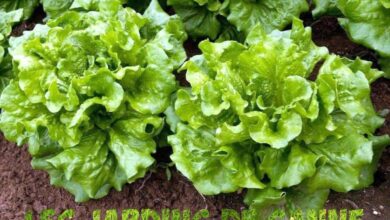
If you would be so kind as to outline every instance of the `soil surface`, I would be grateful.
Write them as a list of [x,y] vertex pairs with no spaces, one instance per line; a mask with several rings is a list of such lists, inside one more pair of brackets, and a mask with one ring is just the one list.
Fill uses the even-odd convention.
[[[175,209],[188,209],[195,211],[206,208],[210,211],[210,219],[219,219],[222,208],[234,209],[239,211],[246,208],[242,201],[243,193],[239,193],[205,197],[200,195],[194,188],[189,181],[174,169],[170,168],[171,176],[166,173],[167,169],[162,166],[158,166],[143,178],[130,185],[126,185],[122,192],[113,191],[105,198],[80,204],[74,202],[74,197],[64,190],[50,186],[48,175],[44,172],[32,170],[30,163],[31,158],[28,153],[26,147],[19,148],[0,137],[0,220],[24,219],[25,212],[31,211],[35,214],[47,208],[55,209],[57,213],[61,212],[66,209],[75,209],[75,219],[91,219],[93,210],[100,209],[104,211],[110,209],[124,210],[130,208],[140,209],[149,208],[158,210],[166,208]],[[382,157],[375,178],[375,183],[370,188],[345,194],[331,193],[326,208],[349,209],[363,208],[365,212],[363,219],[390,219],[390,149],[386,149]],[[331,52],[352,58],[359,56],[364,59],[373,61],[377,68],[377,58],[375,53],[363,47],[350,42],[345,33],[337,23],[337,19],[330,17],[324,17],[314,22],[310,15],[302,15],[306,25],[313,27],[313,39],[319,45],[328,47]],[[378,112],[390,107],[390,80],[380,79],[372,85],[372,98]],[[39,8],[35,17],[15,28],[13,35],[18,36],[25,30],[32,29],[34,24],[42,20],[42,12]],[[162,148],[155,156],[161,165],[169,162],[169,150]],[[379,130],[377,134],[390,134],[390,115],[388,115],[384,126]],[[188,55],[193,55],[198,53],[195,42],[187,41]],[[177,75],[183,85],[187,85],[182,73]]]

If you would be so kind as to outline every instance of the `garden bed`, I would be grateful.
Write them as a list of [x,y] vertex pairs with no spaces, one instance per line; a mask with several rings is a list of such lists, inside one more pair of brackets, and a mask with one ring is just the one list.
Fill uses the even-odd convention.
[[[240,211],[246,208],[242,201],[244,192],[215,196],[203,196],[198,193],[189,181],[173,168],[170,168],[171,177],[170,179],[165,167],[159,166],[143,178],[133,184],[125,186],[122,192],[113,191],[107,196],[102,199],[79,204],[74,202],[74,197],[65,190],[51,186],[46,172],[32,170],[30,163],[31,159],[27,151],[26,147],[18,148],[1,137],[0,156],[0,213],[1,219],[22,219],[27,211],[32,211],[36,213],[48,208],[54,209],[58,212],[68,209],[75,209],[75,219],[90,219],[94,210],[99,209],[103,210],[112,209],[122,210],[129,208],[141,209],[148,208],[159,210],[166,208],[173,209],[188,209],[195,211],[206,208],[209,210],[211,219],[218,219],[222,209],[226,208]],[[332,193],[326,205],[327,208],[348,209],[364,209],[364,219],[390,219],[390,152],[388,148],[382,156],[379,168],[375,176],[375,183],[371,187],[364,190],[344,194]],[[326,17],[314,22],[310,15],[306,14],[301,17],[307,26],[313,26],[313,40],[320,46],[326,46],[331,52],[352,58],[358,57],[375,62],[373,67],[378,67],[376,53],[349,41],[345,33],[338,24],[336,18]],[[380,79],[372,85],[372,98],[378,112],[390,107],[390,80]],[[32,29],[35,23],[42,20],[42,12],[39,8],[34,17],[29,21],[18,26],[14,30],[13,35],[20,35],[23,30]],[[165,164],[169,161],[169,149],[160,149],[155,156],[158,162]],[[390,116],[388,115],[384,125],[377,134],[390,134]],[[190,55],[197,54],[196,42],[188,41],[186,46]],[[183,77],[178,75],[184,85]]]

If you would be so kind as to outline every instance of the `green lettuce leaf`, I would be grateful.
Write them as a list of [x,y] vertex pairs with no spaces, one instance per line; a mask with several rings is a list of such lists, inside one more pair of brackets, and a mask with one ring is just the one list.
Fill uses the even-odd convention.
[[[68,10],[71,6],[74,0],[41,0],[41,3],[44,9],[44,10],[49,17],[56,17],[62,13]],[[87,4],[88,5],[94,0],[89,0]],[[82,5],[85,6],[87,5]]]
[[[9,54],[8,50],[9,44],[8,39],[11,34],[13,25],[21,21],[23,16],[23,10],[21,9],[10,11],[8,12],[3,9],[1,4],[5,4],[6,2],[0,4],[0,93],[6,87],[12,77],[12,60]],[[7,9],[9,8],[4,8]]]
[[[61,14],[70,10],[81,11],[98,11],[102,9],[101,11],[108,11],[118,7],[118,6],[127,2],[126,0],[116,0],[112,1],[106,0],[40,0],[44,10],[48,16],[48,17],[55,18],[61,15]],[[148,2],[145,7],[149,5]]]
[[222,3],[218,0],[203,1],[189,0],[182,1],[180,0],[168,0],[167,4],[173,7],[175,11],[180,17],[183,21],[185,25],[186,30],[192,38],[197,38],[207,36],[213,39],[216,39],[221,31],[221,20],[218,16],[223,7]]
[[337,7],[337,0],[314,0],[313,2],[315,6],[315,7],[312,11],[312,13],[314,17],[318,17],[322,15],[326,14],[334,16],[338,16],[342,14],[341,13],[339,9]]
[[387,78],[390,78],[390,57],[388,58],[382,58],[384,57],[380,58],[379,62],[381,66],[381,67],[385,74],[383,75]]
[[11,12],[11,11],[22,10],[23,15],[22,20],[26,20],[31,17],[35,9],[38,5],[39,4],[39,0],[4,0],[0,1],[0,11]]
[[[328,1],[316,1],[317,8],[313,12],[314,15],[327,14],[335,15],[339,17],[339,22],[346,32],[352,41],[363,45],[376,51],[382,57],[381,62],[382,69],[386,72],[385,76],[389,77],[388,63],[386,60],[390,58],[390,28],[388,24],[390,23],[390,2],[387,0],[336,0],[332,1],[326,0]],[[337,14],[333,13],[336,7],[341,13]]]
[[296,185],[300,183],[305,179],[314,175],[317,169],[316,165],[320,157],[320,156],[303,147],[297,144],[284,149],[275,149],[267,147],[262,148],[257,152],[258,158],[262,161],[259,167],[259,171],[264,175],[267,175],[270,180],[269,185],[275,188],[279,189],[291,187]]
[[12,38],[10,51],[14,64],[15,79],[5,89],[0,98],[1,115],[0,126],[6,138],[20,145],[27,143],[32,156],[34,168],[46,170],[50,175],[52,184],[66,189],[75,195],[77,201],[100,198],[106,195],[112,187],[120,191],[124,183],[130,183],[143,176],[154,163],[152,156],[156,149],[155,137],[160,133],[164,125],[162,114],[171,103],[171,97],[177,87],[173,73],[186,59],[183,43],[186,39],[183,25],[177,16],[169,16],[163,12],[157,1],[153,1],[143,16],[128,8],[122,8],[119,1],[99,3],[97,10],[88,12],[68,11],[56,18],[48,21],[46,25],[37,25],[35,29],[17,38]]
[[181,123],[177,125],[176,135],[168,137],[168,142],[172,145],[174,153],[171,158],[175,163],[177,168],[188,178],[193,182],[197,190],[207,195],[216,195],[214,194],[233,192],[241,188],[264,188],[264,185],[256,178],[255,173],[254,161],[251,160],[251,153],[256,146],[251,146],[250,144],[240,143],[233,145],[217,146],[215,137],[212,131],[206,128],[194,129]]
[[270,32],[275,29],[281,30],[291,23],[292,19],[295,17],[299,17],[300,13],[307,11],[309,9],[306,1],[302,0],[287,1],[273,0],[258,1],[236,0],[231,0],[229,6],[230,14],[226,17],[232,24],[236,26],[238,30],[247,33],[249,33],[253,27],[257,24],[261,24],[266,32]]
[[368,0],[362,1],[354,1],[338,0],[338,6],[345,17],[339,19],[340,24],[341,24],[353,41],[361,44],[375,50],[381,55],[386,57],[390,57],[390,27],[387,25],[390,21],[390,9],[386,8],[380,4],[379,0],[372,1]]
[[386,72],[385,76],[388,77],[390,72],[387,67],[389,63],[385,61],[390,58],[390,28],[388,24],[390,21],[390,3],[387,1],[351,1],[339,0],[338,5],[344,16],[343,18],[339,18],[339,22],[346,31],[351,40],[376,51],[383,57],[381,64],[382,68]]
[[256,218],[265,219],[269,218],[284,219],[292,218],[303,219],[309,218],[318,219],[318,212],[324,205],[328,197],[330,190],[320,190],[313,192],[307,190],[305,185],[284,190],[279,190],[271,187],[261,190],[248,190],[244,200],[252,212],[252,218]]
[[241,33],[248,34],[253,27],[259,23],[268,33],[275,29],[283,29],[292,22],[293,17],[299,17],[300,13],[304,12],[308,10],[308,6],[307,2],[303,0],[285,1],[267,1],[231,0],[227,1],[221,0],[168,0],[167,4],[173,7],[176,13],[181,17],[190,36],[194,38],[208,37],[213,40],[218,38],[222,40],[236,40],[241,39]]

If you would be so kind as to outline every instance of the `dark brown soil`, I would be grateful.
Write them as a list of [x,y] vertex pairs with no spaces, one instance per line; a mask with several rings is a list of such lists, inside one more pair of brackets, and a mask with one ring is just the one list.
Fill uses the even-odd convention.
[[[63,189],[55,188],[50,185],[48,176],[45,172],[32,170],[30,164],[30,157],[25,148],[19,148],[0,137],[0,220],[23,219],[24,213],[31,210],[35,213],[47,208],[52,208],[58,212],[71,208],[75,210],[76,219],[92,219],[92,212],[96,209],[106,210],[111,209],[121,210],[131,208],[139,209],[150,208],[159,210],[165,208],[189,209],[196,211],[205,208],[209,208],[211,219],[218,219],[222,208],[229,208],[239,210],[245,209],[242,199],[243,194],[232,194],[208,197],[201,196],[185,178],[171,167],[172,177],[169,181],[164,168],[158,168],[142,179],[133,184],[125,186],[122,192],[113,191],[106,197],[100,200],[79,204],[75,203],[73,197]],[[384,154],[380,162],[374,185],[364,190],[353,192],[346,194],[332,193],[326,206],[327,208],[348,209],[364,208],[365,212],[364,219],[370,220],[379,219],[390,219],[390,148]],[[336,19],[329,17],[313,22],[309,15],[304,15],[305,24],[313,27],[313,38],[318,45],[327,46],[331,52],[353,58],[357,56],[373,61],[377,67],[375,53],[361,46],[351,43],[344,32],[338,25]],[[373,84],[372,93],[372,98],[378,111],[390,108],[390,80],[381,79]],[[18,26],[14,31],[14,36],[20,35],[23,30],[33,28],[30,21]],[[390,134],[390,116],[387,116],[385,125],[377,132],[381,134]],[[162,150],[155,156],[159,161],[167,162],[169,150]],[[198,53],[195,42],[189,41],[186,45],[189,50],[189,56]],[[185,84],[182,76],[178,76],[181,82]],[[33,20],[34,24],[39,20]]]
[[113,191],[110,195],[102,199],[81,204],[75,203],[72,195],[62,189],[51,187],[48,176],[45,172],[32,170],[30,164],[30,158],[26,148],[18,148],[13,144],[8,142],[1,138],[0,159],[0,219],[4,220],[23,219],[24,213],[29,210],[33,210],[35,213],[48,208],[55,209],[58,213],[66,209],[73,208],[76,213],[76,219],[91,219],[93,210],[98,209],[106,210],[109,209],[116,209],[121,210],[131,208],[139,209],[148,208],[157,209],[168,208],[189,209],[196,211],[201,209],[208,208],[213,217],[217,216],[221,208],[244,209],[241,195],[236,194],[230,195],[224,195],[205,198],[198,193],[187,180],[176,171],[172,171],[172,176],[169,181],[164,169],[160,168],[146,175],[146,177],[133,184],[125,186],[122,192]]
[[19,36],[23,34],[23,30],[24,31],[32,30],[35,26],[38,23],[42,23],[44,18],[45,18],[45,13],[43,10],[42,6],[39,6],[35,11],[33,15],[29,20],[25,21],[18,25],[14,27],[12,32],[12,36]]

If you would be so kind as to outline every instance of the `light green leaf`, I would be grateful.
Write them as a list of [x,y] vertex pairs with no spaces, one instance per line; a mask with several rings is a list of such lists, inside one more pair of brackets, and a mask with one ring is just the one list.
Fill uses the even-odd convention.
[[338,0],[337,3],[338,8],[342,11],[344,18],[340,18],[339,21],[349,36],[354,42],[359,43],[376,51],[381,55],[386,57],[390,57],[390,27],[387,25],[390,21],[390,9],[383,6],[379,0]]
[[44,10],[50,17],[56,17],[60,15],[62,13],[69,9],[73,2],[73,0],[41,0]]
[[340,139],[325,141],[324,143],[313,145],[309,145],[308,148],[317,155],[321,156],[321,163],[315,175],[309,179],[308,186],[312,189],[331,189],[340,192],[346,192],[358,188],[360,184],[360,176],[364,167],[372,163],[374,155],[372,142],[360,135],[355,134],[351,134]]
[[[321,68],[317,80],[319,87],[319,94],[324,104],[324,106],[328,114],[335,112],[334,117],[345,117],[334,110],[338,109],[345,113],[345,116],[358,123],[354,126],[359,132],[372,133],[383,124],[383,119],[378,116],[371,101],[370,92],[370,80],[374,79],[383,74],[381,72],[367,68],[370,66],[359,64],[359,60],[354,62],[343,59],[333,55],[329,57]],[[340,126],[345,126],[345,124],[340,124]]]
[[176,134],[168,137],[168,142],[172,145],[174,153],[171,156],[172,161],[174,162],[179,171],[193,182],[198,191],[203,194],[210,195],[218,194],[224,192],[233,192],[242,187],[251,188],[263,188],[264,186],[256,177],[255,172],[250,153],[255,146],[240,144],[229,146],[220,146],[216,145],[214,134],[207,129],[201,128],[196,130],[179,123],[177,127]]
[[106,144],[106,135],[98,132],[84,135],[79,145],[65,150],[59,154],[47,160],[51,164],[57,169],[64,172],[64,177],[67,180],[76,182],[83,188],[90,198],[94,198],[99,190],[107,183],[110,173],[112,172],[113,164],[112,158],[108,157],[108,148]]
[[156,151],[156,144],[152,138],[161,131],[163,125],[163,121],[160,117],[133,118],[122,120],[115,123],[110,131],[110,139],[109,148],[114,154],[118,162],[119,167],[122,169],[126,176],[127,182],[131,183],[137,179],[144,176],[148,170],[148,168],[154,163],[154,159],[150,155]]
[[269,187],[263,190],[249,190],[245,197],[245,202],[250,208],[253,218],[265,218],[263,219],[272,218],[280,219],[297,218],[310,218],[310,216],[314,211],[316,217],[318,211],[323,207],[329,194],[329,190],[320,190],[313,192],[308,191],[306,185],[301,185],[284,191]]
[[388,0],[380,0],[381,4],[386,8],[390,8],[390,1]]
[[[39,4],[39,0],[2,0],[0,3],[0,11],[10,12],[14,11],[19,10],[21,11],[23,16],[22,20],[27,20],[33,13],[35,9],[38,5]],[[2,17],[1,15],[0,18]]]
[[274,148],[283,148],[287,146],[289,142],[296,138],[301,132],[302,126],[302,119],[298,114],[293,112],[289,112],[282,114],[280,118],[277,123],[273,124],[270,123],[271,119],[267,117],[267,115],[261,112],[248,112],[240,117],[246,127],[248,128],[251,138],[258,143],[267,144]]
[[307,149],[296,144],[290,147],[283,149],[274,149],[266,147],[260,149],[257,153],[259,157],[262,162],[260,165],[259,170],[270,178],[270,182],[269,185],[275,188],[279,189],[291,187],[299,184],[305,179],[314,175],[317,169],[316,164],[320,157]]

